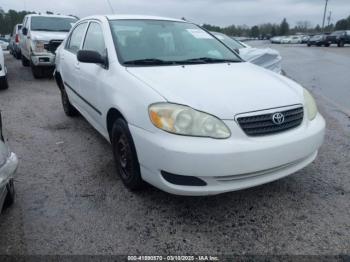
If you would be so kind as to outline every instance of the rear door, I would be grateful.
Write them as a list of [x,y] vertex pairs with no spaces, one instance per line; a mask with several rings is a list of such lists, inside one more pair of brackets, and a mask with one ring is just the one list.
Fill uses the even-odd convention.
[[81,48],[82,44],[86,31],[88,23],[84,22],[77,25],[72,31],[70,35],[65,44],[65,46],[62,50],[60,56],[60,71],[65,87],[67,93],[69,97],[71,103],[79,109],[80,109],[82,102],[82,98],[80,94],[80,64],[77,59],[77,53]]

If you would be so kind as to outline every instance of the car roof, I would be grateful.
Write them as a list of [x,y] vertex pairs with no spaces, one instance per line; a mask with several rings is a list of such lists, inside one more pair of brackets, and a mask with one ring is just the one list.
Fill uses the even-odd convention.
[[157,16],[139,15],[120,14],[117,15],[93,16],[86,17],[81,20],[92,19],[97,19],[106,18],[109,20],[158,20],[171,21],[182,22],[186,22],[186,21],[179,19],[164,17]]
[[27,17],[45,17],[60,18],[73,18],[77,19],[75,17],[71,16],[64,15],[60,15],[44,14],[29,14],[31,15],[27,15]]

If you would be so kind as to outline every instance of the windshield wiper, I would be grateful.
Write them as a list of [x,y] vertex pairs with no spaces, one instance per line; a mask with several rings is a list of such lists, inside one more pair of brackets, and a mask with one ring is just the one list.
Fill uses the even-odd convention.
[[170,65],[174,64],[174,61],[165,61],[165,60],[149,58],[150,59],[143,59],[133,60],[125,61],[124,64],[127,65]]
[[240,60],[228,59],[211,58],[209,57],[199,57],[201,58],[196,58],[179,61],[177,61],[177,63],[184,64],[188,64],[205,63],[224,63],[228,62],[232,63],[241,62]]

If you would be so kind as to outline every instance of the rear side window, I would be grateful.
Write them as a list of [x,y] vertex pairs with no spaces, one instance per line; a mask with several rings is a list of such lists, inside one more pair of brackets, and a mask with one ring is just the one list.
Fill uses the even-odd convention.
[[71,34],[69,40],[66,45],[66,50],[76,54],[79,50],[81,46],[81,44],[83,40],[87,25],[87,23],[82,23],[75,28]]
[[102,55],[105,55],[106,48],[102,29],[100,25],[98,23],[92,22],[89,27],[86,36],[83,48],[83,50],[88,50],[95,51]]

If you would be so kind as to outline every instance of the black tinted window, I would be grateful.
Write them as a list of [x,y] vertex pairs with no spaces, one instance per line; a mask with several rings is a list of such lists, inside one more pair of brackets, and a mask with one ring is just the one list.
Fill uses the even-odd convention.
[[50,17],[32,17],[31,20],[31,30],[36,31],[56,31],[69,32],[71,28],[77,21],[75,18],[70,18]]
[[91,23],[87,32],[85,40],[83,49],[86,50],[90,50],[99,52],[102,56],[105,52],[105,48],[106,49],[105,45],[104,38],[101,26],[97,23],[92,22],[94,23]]

